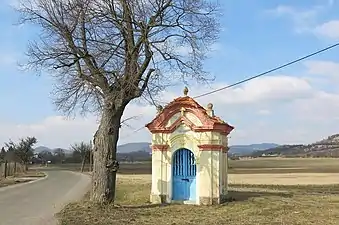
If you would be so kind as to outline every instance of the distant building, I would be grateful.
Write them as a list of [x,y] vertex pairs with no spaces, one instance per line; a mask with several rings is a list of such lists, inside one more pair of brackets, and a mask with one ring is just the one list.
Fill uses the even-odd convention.
[[266,154],[264,153],[260,156],[263,157],[277,157],[280,155],[278,154]]

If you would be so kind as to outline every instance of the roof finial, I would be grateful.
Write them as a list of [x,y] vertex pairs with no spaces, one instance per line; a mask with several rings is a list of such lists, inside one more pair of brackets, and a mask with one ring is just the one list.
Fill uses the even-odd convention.
[[163,106],[159,105],[157,107],[156,105],[157,113],[158,114],[160,114],[163,110]]
[[209,110],[213,110],[213,104],[212,103],[208,103],[207,108]]
[[209,116],[214,117],[213,103],[212,105],[212,103],[208,103],[207,107],[207,111],[206,111]]
[[189,91],[186,85],[183,91],[185,97],[186,96],[188,95],[188,91]]

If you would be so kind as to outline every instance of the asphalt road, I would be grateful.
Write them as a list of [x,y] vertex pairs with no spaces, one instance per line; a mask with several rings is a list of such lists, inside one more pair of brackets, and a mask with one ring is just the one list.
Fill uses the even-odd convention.
[[65,204],[80,199],[85,194],[89,187],[90,179],[88,176],[79,173],[75,173],[67,171],[50,170],[46,170],[48,177],[40,181],[28,184],[11,186],[4,188],[0,188],[0,225],[56,225],[57,222],[53,215],[60,211]]

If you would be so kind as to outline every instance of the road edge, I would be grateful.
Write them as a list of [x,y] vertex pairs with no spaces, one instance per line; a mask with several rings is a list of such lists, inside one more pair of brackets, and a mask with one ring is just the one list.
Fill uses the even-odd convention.
[[40,171],[41,172],[45,174],[45,176],[43,177],[38,178],[34,180],[22,183],[10,185],[9,186],[0,188],[0,192],[6,191],[6,190],[15,188],[20,187],[24,185],[26,185],[38,182],[44,180],[48,178],[48,174],[46,172]]
[[[69,201],[65,201],[65,202],[57,206],[57,212],[54,213],[53,218],[53,219],[57,225],[61,224],[60,223],[60,218],[58,215],[67,205],[75,202],[82,201],[84,198],[87,192],[90,191],[91,185],[91,178],[86,174],[82,172],[78,172],[65,170],[64,172],[67,172],[75,175],[81,177],[81,179],[83,179],[87,180],[88,182],[87,186],[84,189],[83,194],[80,195],[76,197],[76,198]],[[68,194],[67,192],[66,195]],[[85,180],[81,180],[83,181]],[[79,182],[81,182],[80,180]]]
[[[91,190],[91,176],[85,172],[82,172],[78,171],[80,172],[75,171],[63,170],[66,172],[71,173],[78,176],[82,177],[82,179],[85,179],[89,181],[89,182],[86,188],[87,189],[84,195],[84,196],[81,197],[80,200],[84,199],[83,198],[86,194],[87,192]],[[77,199],[76,201],[78,201]]]

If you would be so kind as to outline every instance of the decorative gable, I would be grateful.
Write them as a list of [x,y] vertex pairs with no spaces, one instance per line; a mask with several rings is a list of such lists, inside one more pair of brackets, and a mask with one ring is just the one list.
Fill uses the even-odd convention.
[[158,115],[148,124],[146,126],[150,131],[152,133],[173,133],[181,124],[185,124],[188,127],[195,132],[205,132],[210,131],[219,132],[226,135],[230,133],[234,128],[219,118],[213,115],[213,105],[209,103],[207,109],[204,108],[193,99],[187,95],[188,90],[186,88],[184,92],[185,96],[181,97],[175,99],[167,105],[162,109],[158,111]]

